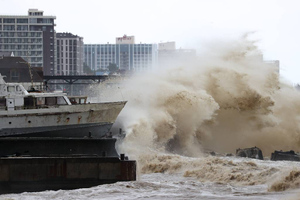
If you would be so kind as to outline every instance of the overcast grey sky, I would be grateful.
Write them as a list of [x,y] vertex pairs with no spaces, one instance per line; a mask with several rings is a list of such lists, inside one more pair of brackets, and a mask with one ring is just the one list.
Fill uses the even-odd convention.
[[192,48],[199,49],[204,42],[218,38],[237,38],[246,32],[255,31],[254,37],[259,40],[258,45],[264,54],[265,59],[272,60],[280,60],[281,68],[281,75],[291,83],[295,84],[300,82],[300,8],[300,0],[125,0],[86,0],[85,1],[71,0],[0,0],[0,15],[27,15],[28,8],[35,8],[44,11],[44,15],[51,15],[56,16],[56,32],[69,32],[84,37],[84,43],[88,44],[93,43],[115,43],[115,37],[126,35],[134,35],[137,43],[155,43],[171,41],[176,41],[176,48]]

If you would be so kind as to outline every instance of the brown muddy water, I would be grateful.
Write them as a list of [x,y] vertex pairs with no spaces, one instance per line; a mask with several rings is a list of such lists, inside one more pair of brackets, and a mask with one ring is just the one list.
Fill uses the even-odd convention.
[[[300,163],[288,161],[269,161],[271,154],[274,150],[279,150],[300,152],[300,92],[296,90],[290,85],[284,82],[278,73],[278,68],[264,61],[261,51],[256,47],[255,43],[244,37],[234,41],[221,41],[215,42],[206,47],[206,51],[201,53],[197,59],[181,61],[162,68],[157,68],[146,73],[142,73],[121,81],[107,90],[105,83],[94,90],[101,91],[98,98],[102,101],[119,100],[129,100],[115,124],[116,133],[120,126],[126,133],[126,137],[117,143],[118,152],[127,154],[132,159],[136,159],[138,164],[138,182],[122,182],[85,189],[65,191],[48,191],[37,193],[29,193],[2,195],[0,199],[292,199],[300,199]],[[234,153],[237,148],[246,148],[255,146],[260,147],[266,160],[260,160],[223,156],[227,153]],[[217,156],[207,155],[209,151],[217,152]]]

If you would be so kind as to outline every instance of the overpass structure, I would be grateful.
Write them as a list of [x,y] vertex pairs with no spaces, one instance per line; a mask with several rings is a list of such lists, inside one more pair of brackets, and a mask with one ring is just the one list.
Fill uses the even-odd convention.
[[[59,84],[85,84],[98,83],[114,76],[102,75],[74,75],[70,76],[45,76],[43,77],[45,84],[45,85],[50,84],[57,84],[57,81],[59,81]],[[54,79],[54,83],[53,81]]]
[[[67,93],[70,95],[77,95],[78,91],[81,91],[89,85],[94,84],[99,84],[104,81],[111,78],[115,78],[118,76],[112,75],[72,75],[68,76],[43,76],[44,84],[47,91],[50,88],[55,88],[60,85],[66,85],[62,87],[65,89],[67,88]],[[75,89],[74,85],[76,85]]]

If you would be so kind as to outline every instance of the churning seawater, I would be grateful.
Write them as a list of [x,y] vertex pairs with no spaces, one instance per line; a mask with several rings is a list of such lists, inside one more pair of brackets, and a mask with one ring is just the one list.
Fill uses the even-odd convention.
[[[29,200],[58,199],[62,200],[81,199],[159,199],[214,199],[237,200],[247,199],[256,200],[269,200],[273,199],[288,200],[295,200],[300,198],[300,190],[295,190],[275,191],[271,188],[277,185],[294,186],[293,183],[297,178],[290,177],[290,171],[300,166],[295,162],[283,162],[261,161],[250,159],[230,157],[214,157],[210,156],[201,158],[189,158],[176,155],[172,161],[173,155],[165,155],[167,158],[156,156],[149,161],[149,163],[140,175],[138,180],[133,182],[121,182],[93,187],[73,190],[67,190],[36,192],[16,194],[1,195],[0,200]],[[232,176],[236,176],[236,180],[231,180]]]
[[[119,82],[107,90],[105,84],[93,90],[101,91],[98,98],[102,101],[121,100],[128,100],[115,125],[116,130],[120,127],[126,132],[126,137],[117,143],[118,152],[127,154],[129,158],[137,160],[138,168],[138,180],[134,182],[121,182],[84,189],[64,191],[47,191],[43,192],[2,195],[0,199],[300,199],[300,163],[288,161],[269,161],[271,154],[274,150],[289,150],[300,151],[300,92],[282,81],[278,73],[278,67],[264,61],[261,53],[253,42],[244,37],[235,41],[216,41],[206,47],[206,51],[201,53],[197,59],[191,60],[183,60],[142,74],[138,74]],[[223,156],[228,153],[234,154],[237,148],[246,148],[255,146],[260,147],[266,160],[260,160]],[[211,151],[218,152],[216,157],[206,153]]]

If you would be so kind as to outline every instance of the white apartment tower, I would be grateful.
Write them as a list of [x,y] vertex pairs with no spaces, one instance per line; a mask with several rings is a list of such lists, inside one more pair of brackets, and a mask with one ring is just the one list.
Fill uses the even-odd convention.
[[156,66],[157,62],[157,44],[135,44],[135,40],[134,36],[125,36],[116,38],[116,44],[84,44],[84,56],[86,65],[90,67],[93,71],[102,70],[106,70],[110,63],[116,64],[119,70],[128,71],[135,71],[137,72],[152,69]]
[[10,16],[4,15],[0,15],[0,52],[13,52],[14,56],[20,57],[29,62],[32,67],[43,67],[43,71],[44,75],[53,75],[54,67],[56,65],[55,60],[55,32],[54,27],[55,25],[54,20],[57,18],[54,16],[44,16],[42,11],[35,9],[29,9],[28,15],[22,16],[14,15]]

